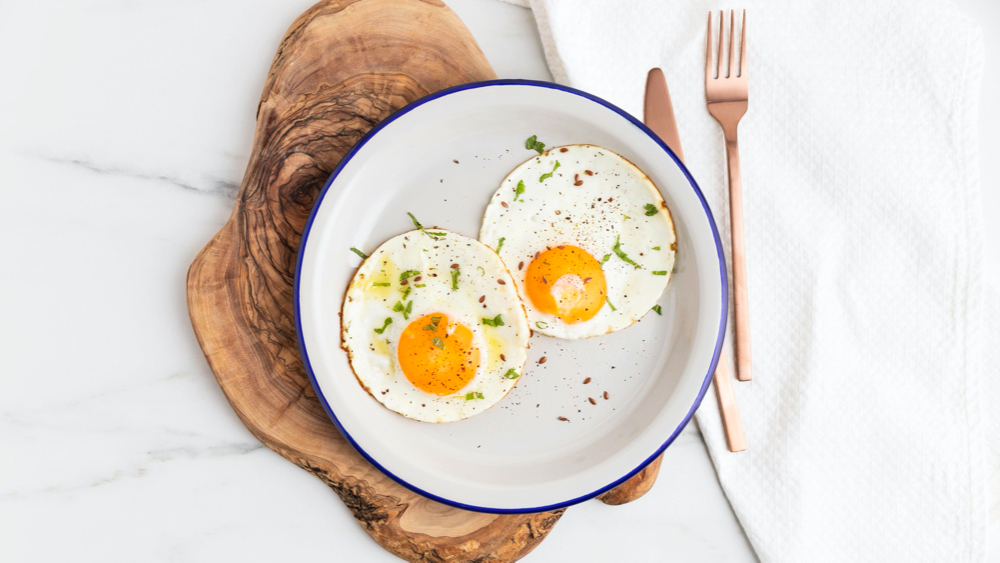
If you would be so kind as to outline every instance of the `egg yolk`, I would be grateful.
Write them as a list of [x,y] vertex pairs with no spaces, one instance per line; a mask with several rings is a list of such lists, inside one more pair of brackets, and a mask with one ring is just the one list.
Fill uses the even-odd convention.
[[472,331],[463,324],[450,322],[448,316],[442,313],[430,313],[411,322],[403,331],[398,344],[398,357],[403,373],[412,384],[423,391],[441,396],[453,393],[465,386],[474,377],[480,362],[480,351],[472,343]]
[[529,265],[526,274],[525,290],[536,310],[559,317],[568,324],[586,321],[595,316],[602,307],[606,298],[606,281],[600,262],[587,252],[579,247],[568,245],[559,245],[538,254]]

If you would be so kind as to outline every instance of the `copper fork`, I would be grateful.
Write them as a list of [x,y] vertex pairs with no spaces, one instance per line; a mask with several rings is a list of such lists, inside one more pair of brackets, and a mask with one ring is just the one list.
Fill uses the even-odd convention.
[[729,192],[732,247],[732,258],[737,376],[740,381],[751,381],[751,359],[747,283],[743,230],[743,214],[737,132],[738,123],[748,109],[748,94],[745,13],[744,9],[742,18],[738,75],[734,70],[734,38],[735,20],[734,11],[730,12],[728,52],[728,68],[725,73],[723,68],[724,50],[724,12],[720,11],[717,63],[713,70],[713,39],[712,12],[708,17],[708,25],[705,72],[705,88],[708,111],[719,123],[723,129],[726,146],[729,180]]

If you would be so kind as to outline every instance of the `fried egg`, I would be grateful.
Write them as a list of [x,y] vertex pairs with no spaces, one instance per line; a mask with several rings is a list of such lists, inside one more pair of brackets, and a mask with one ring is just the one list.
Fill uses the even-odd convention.
[[448,231],[419,229],[388,239],[362,263],[347,289],[342,310],[342,342],[358,381],[374,398],[393,411],[416,420],[431,422],[447,422],[463,419],[484,411],[502,399],[520,378],[526,358],[527,343],[531,333],[513,279],[496,253],[478,241]]
[[668,283],[673,271],[677,246],[672,219],[660,192],[648,177],[629,161],[609,149],[587,144],[555,147],[519,165],[505,178],[487,206],[479,240],[495,249],[512,272],[532,329],[549,336],[571,339],[586,338],[626,328],[654,307]]

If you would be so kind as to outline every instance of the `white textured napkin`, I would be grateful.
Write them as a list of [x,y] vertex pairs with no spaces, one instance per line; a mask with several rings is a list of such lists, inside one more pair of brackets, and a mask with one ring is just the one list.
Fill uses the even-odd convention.
[[[749,448],[743,453],[728,453],[713,389],[696,415],[723,487],[762,561],[983,561],[986,547],[988,459],[981,402],[984,348],[980,193],[976,128],[983,50],[979,28],[945,1],[923,0],[747,0],[750,108],[739,129],[743,186],[754,381],[734,384]],[[722,131],[706,111],[703,88],[706,17],[715,0],[530,0],[555,80],[596,94],[640,117],[646,71],[662,66],[670,88],[687,163],[711,205],[729,256],[728,208]]]

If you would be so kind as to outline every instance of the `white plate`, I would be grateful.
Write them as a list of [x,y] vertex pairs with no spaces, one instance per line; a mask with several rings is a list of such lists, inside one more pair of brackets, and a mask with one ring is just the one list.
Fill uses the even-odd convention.
[[[303,235],[295,286],[297,324],[302,355],[317,393],[334,422],[364,457],[403,485],[440,502],[485,512],[536,512],[574,504],[600,494],[635,474],[669,445],[692,416],[707,389],[720,352],[727,308],[725,261],[714,221],[698,186],[675,156],[641,123],[613,105],[585,93],[550,83],[506,80],[469,84],[436,93],[409,105],[381,123],[346,156],[319,197]],[[443,424],[418,423],[385,409],[357,383],[340,343],[340,311],[344,292],[361,260],[349,250],[350,246],[370,252],[387,239],[413,227],[406,212],[413,212],[425,226],[440,226],[476,239],[485,207],[506,173],[535,153],[524,148],[525,139],[534,134],[549,146],[590,142],[616,151],[645,171],[662,192],[675,220],[678,240],[677,269],[661,299],[662,317],[652,312],[624,331],[574,342],[533,335],[524,375],[508,396],[488,411],[466,420]]]

